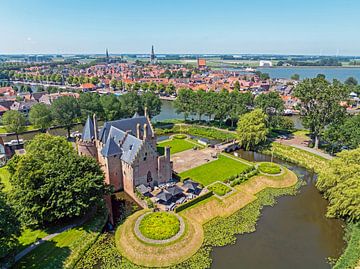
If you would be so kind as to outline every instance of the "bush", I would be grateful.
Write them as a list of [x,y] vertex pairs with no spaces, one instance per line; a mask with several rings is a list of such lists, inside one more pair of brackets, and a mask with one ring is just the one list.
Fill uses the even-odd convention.
[[177,213],[182,211],[191,206],[195,204],[212,196],[213,194],[213,192],[211,191],[203,195],[197,197],[192,200],[189,201],[183,204],[182,204],[175,208],[175,212]]
[[272,163],[265,162],[260,164],[259,163],[258,169],[259,167],[260,172],[268,174],[279,174],[281,171],[281,169],[279,165]]

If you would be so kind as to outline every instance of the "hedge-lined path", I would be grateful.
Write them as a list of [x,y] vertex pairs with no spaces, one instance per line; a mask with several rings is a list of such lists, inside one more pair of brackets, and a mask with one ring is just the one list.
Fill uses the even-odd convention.
[[137,238],[134,231],[134,227],[137,219],[148,210],[142,210],[137,212],[131,216],[117,229],[115,238],[117,246],[122,255],[134,263],[142,266],[155,267],[164,267],[174,265],[186,260],[196,253],[201,246],[204,238],[203,224],[218,216],[226,218],[257,199],[256,194],[268,187],[275,188],[283,188],[290,187],[296,184],[298,180],[297,176],[290,170],[284,168],[284,174],[270,177],[263,175],[256,176],[243,183],[234,187],[235,191],[230,195],[221,200],[213,196],[198,203],[184,210],[179,213],[183,218],[187,225],[184,234],[180,239],[165,245],[156,245],[143,242]]

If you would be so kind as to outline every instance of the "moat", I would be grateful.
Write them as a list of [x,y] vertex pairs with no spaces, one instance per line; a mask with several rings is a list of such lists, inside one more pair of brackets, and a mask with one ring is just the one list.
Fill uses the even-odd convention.
[[[274,158],[274,162],[284,165],[297,174],[305,184],[299,190],[298,194],[294,196],[286,196],[278,198],[278,203],[273,207],[264,207],[256,228],[256,232],[248,234],[238,235],[236,244],[223,247],[214,248],[212,252],[213,263],[211,267],[216,269],[225,268],[274,268],[279,269],[315,268],[319,269],[332,267],[327,261],[328,257],[338,258],[344,249],[343,232],[343,221],[325,218],[327,203],[315,187],[316,178],[315,174],[301,167]],[[271,161],[271,157],[259,153],[239,151],[239,157],[252,161]]]

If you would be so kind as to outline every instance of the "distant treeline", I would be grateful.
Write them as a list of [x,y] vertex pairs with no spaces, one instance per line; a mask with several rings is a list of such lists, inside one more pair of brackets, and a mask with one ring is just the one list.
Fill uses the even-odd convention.
[[315,61],[298,61],[294,60],[280,61],[277,63],[277,66],[291,65],[292,66],[342,66],[341,62],[334,58],[325,58]]

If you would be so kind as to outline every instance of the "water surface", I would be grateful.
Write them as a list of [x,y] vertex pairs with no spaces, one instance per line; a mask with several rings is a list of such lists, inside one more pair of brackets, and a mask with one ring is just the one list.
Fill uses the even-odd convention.
[[[297,196],[284,196],[277,199],[278,203],[273,207],[264,207],[262,214],[256,226],[256,232],[248,234],[238,235],[235,245],[214,248],[212,252],[213,263],[211,268],[218,269],[222,268],[233,269],[237,268],[254,269],[294,269],[313,268],[319,269],[331,268],[327,261],[328,257],[339,257],[344,247],[342,221],[333,219],[329,219],[325,217],[327,202],[321,195],[315,187],[316,175],[303,168],[282,161],[275,158],[273,161],[284,165],[295,172],[307,184],[301,187]],[[252,161],[270,161],[272,157],[252,152],[239,151],[240,157]]]

